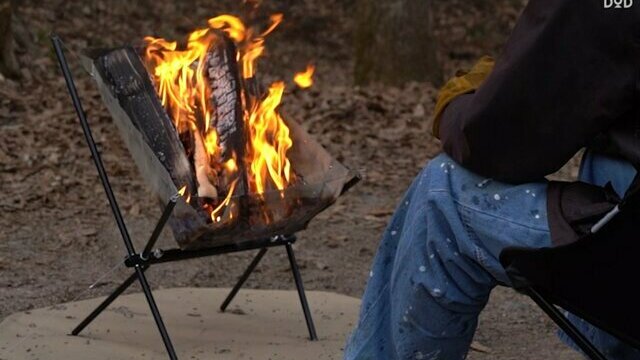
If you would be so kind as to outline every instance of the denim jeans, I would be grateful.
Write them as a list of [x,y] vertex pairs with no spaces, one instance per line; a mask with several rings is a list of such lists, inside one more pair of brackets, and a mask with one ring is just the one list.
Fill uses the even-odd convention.
[[[456,360],[465,358],[477,326],[479,313],[487,303],[491,290],[499,283],[510,284],[498,259],[500,252],[510,246],[538,248],[551,246],[546,207],[547,181],[518,185],[506,184],[479,176],[461,167],[446,155],[442,154],[432,160],[414,181],[402,200],[384,234],[372,267],[362,302],[359,321],[345,348],[345,360],[388,359]],[[622,192],[629,184],[634,173],[633,168],[626,163],[603,157],[587,156],[581,170],[582,180],[600,184],[612,181],[616,189]],[[620,344],[616,339],[579,319],[571,318],[604,352],[618,356],[613,359],[640,359],[640,353]]]

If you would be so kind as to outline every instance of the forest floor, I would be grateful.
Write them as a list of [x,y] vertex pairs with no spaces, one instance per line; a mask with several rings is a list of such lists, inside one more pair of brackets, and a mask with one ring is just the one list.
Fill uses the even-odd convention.
[[[14,312],[84,298],[106,295],[126,274],[125,268],[113,266],[122,260],[124,250],[48,42],[49,31],[57,31],[76,54],[86,48],[139,42],[145,34],[177,39],[222,11],[238,12],[233,0],[147,1],[96,1],[26,0],[19,13],[32,31],[35,50],[19,55],[25,70],[21,81],[0,79],[0,264],[0,319]],[[316,85],[309,91],[289,90],[282,107],[286,115],[298,121],[338,159],[364,174],[364,180],[311,223],[295,246],[306,287],[361,297],[380,236],[396,204],[411,181],[424,165],[441,151],[439,142],[430,135],[430,116],[437,90],[433,85],[414,83],[398,89],[380,86],[352,87],[351,33],[353,5],[339,0],[311,1],[274,0],[264,3],[265,11],[283,11],[286,21],[268,40],[268,52],[259,70],[263,80],[285,79],[291,87],[291,76],[312,61],[317,65]],[[576,359],[580,358],[556,339],[554,326],[531,301],[509,289],[498,288],[483,313],[476,339],[488,352],[471,351],[470,359]],[[448,76],[485,54],[497,55],[523,6],[523,0],[453,0],[435,3],[434,13],[440,58]],[[89,76],[82,73],[75,56],[71,55],[80,92],[124,215],[138,247],[143,243],[160,214],[129,156]],[[254,254],[245,253],[190,261],[151,269],[148,276],[153,287],[230,287]],[[285,251],[271,250],[246,285],[257,288],[293,289]],[[576,175],[575,161],[559,175],[562,179]],[[171,234],[163,234],[162,245],[171,246]],[[89,292],[86,287],[101,277],[97,285]]]

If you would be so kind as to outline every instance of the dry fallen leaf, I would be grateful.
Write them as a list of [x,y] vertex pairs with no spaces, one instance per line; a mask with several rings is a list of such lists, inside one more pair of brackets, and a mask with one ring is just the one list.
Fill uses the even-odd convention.
[[376,216],[370,215],[365,215],[364,218],[365,220],[369,220],[369,221],[385,223],[387,220],[387,219]]
[[477,341],[473,341],[470,346],[470,348],[474,351],[480,352],[483,353],[491,353],[491,351],[492,351],[490,347],[484,345]]

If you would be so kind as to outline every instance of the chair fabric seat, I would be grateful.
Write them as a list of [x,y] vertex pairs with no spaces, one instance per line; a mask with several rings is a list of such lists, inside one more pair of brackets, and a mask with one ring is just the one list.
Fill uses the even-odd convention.
[[515,289],[524,292],[529,288],[533,288],[554,304],[567,310],[608,332],[634,347],[640,348],[640,293],[636,286],[640,272],[640,237],[636,224],[640,218],[640,200],[635,191],[627,195],[624,209],[598,232],[584,236],[574,243],[551,248],[537,249],[508,248],[501,253],[500,259]]

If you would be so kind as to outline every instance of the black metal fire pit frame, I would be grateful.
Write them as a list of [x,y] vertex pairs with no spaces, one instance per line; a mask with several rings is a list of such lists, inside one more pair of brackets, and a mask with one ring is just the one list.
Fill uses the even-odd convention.
[[159,236],[172,212],[180,195],[176,193],[165,207],[163,213],[142,252],[136,253],[116,199],[112,189],[83,108],[68,64],[64,53],[61,39],[56,35],[52,33],[51,38],[65,81],[102,184],[127,251],[125,262],[126,266],[134,269],[134,273],[130,276],[85,319],[72,331],[71,335],[77,335],[130,286],[138,279],[146,298],[170,359],[175,360],[177,356],[145,275],[145,271],[152,265],[156,264],[258,249],[260,250],[233,288],[221,306],[220,311],[225,310],[270,247],[285,246],[311,340],[318,340],[307,300],[302,280],[292,246],[296,239],[295,235],[277,236],[270,238],[190,251],[178,249],[162,250],[154,248]]

